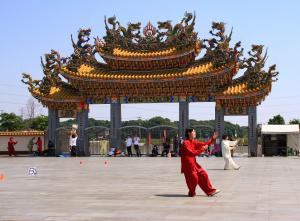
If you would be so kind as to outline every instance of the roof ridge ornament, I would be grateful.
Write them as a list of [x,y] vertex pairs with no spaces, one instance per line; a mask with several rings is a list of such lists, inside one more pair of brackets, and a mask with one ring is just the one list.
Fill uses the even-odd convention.
[[106,36],[103,37],[106,43],[105,50],[109,51],[116,46],[127,49],[138,50],[150,50],[150,51],[173,47],[181,48],[185,48],[189,46],[194,45],[197,40],[197,34],[194,30],[195,22],[195,14],[186,12],[180,22],[173,26],[169,20],[161,22],[159,20],[157,23],[158,25],[156,29],[150,22],[142,29],[144,36],[141,35],[140,27],[141,23],[128,23],[127,26],[122,26],[117,20],[115,16],[105,19]]
[[144,36],[149,37],[154,37],[154,36],[156,33],[156,28],[152,25],[153,24],[149,21],[145,27],[144,26],[143,32]]

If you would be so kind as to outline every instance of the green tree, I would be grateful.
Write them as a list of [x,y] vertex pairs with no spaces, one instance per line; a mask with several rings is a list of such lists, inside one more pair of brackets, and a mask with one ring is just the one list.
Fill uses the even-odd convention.
[[[148,128],[155,126],[162,125],[167,125],[175,127],[178,127],[179,123],[178,121],[171,121],[170,119],[161,117],[159,115],[148,120],[138,119],[136,120],[122,121],[122,126],[130,126],[137,125],[142,126]],[[204,127],[196,128],[201,136],[207,134],[210,136],[215,127],[215,121],[213,120],[198,120],[190,119],[190,127],[192,127],[200,125],[204,126]],[[242,126],[225,121],[224,124],[224,133],[225,133],[231,136],[235,136],[236,133],[238,137],[242,137],[247,138],[248,134],[248,127]],[[89,117],[88,121],[88,125],[89,127],[96,126],[104,126],[109,128],[110,126],[110,121],[104,120],[97,120]],[[61,122],[60,121],[60,126],[63,127],[71,127],[73,123],[74,124],[78,124],[76,119],[69,119],[69,120]],[[205,128],[206,125],[209,128]],[[133,133],[137,133],[135,132],[130,132]],[[213,130],[211,129],[210,128],[213,128]]]
[[75,119],[68,119],[68,120],[60,122],[60,127],[64,127],[71,128],[73,124],[77,124],[77,120]]
[[48,117],[43,115],[36,117],[31,120],[30,128],[34,130],[42,131],[46,130],[46,129],[48,126]]
[[277,116],[273,116],[273,118],[269,119],[268,125],[269,124],[276,124],[281,125],[285,124],[285,122],[284,118],[280,115],[275,115]]
[[90,128],[92,126],[103,126],[109,128],[110,126],[110,121],[106,120],[96,120],[92,118],[90,119],[89,120],[89,124]]
[[292,119],[294,120],[290,120],[289,123],[290,124],[296,124],[300,125],[300,120],[298,119]]
[[157,116],[155,117],[154,117],[148,120],[148,122],[146,126],[147,127],[151,127],[159,125],[165,125],[176,126],[174,122],[171,122],[171,120],[167,118],[164,118]]
[[[93,118],[89,118],[88,121],[88,127],[99,126],[110,127],[110,121],[104,120],[97,120]],[[76,119],[68,119],[68,120],[61,122],[60,123],[60,127],[67,127],[71,128],[73,124],[77,124],[78,123]]]
[[23,130],[25,127],[24,123],[21,117],[16,115],[17,114],[11,113],[2,113],[0,116],[0,130],[3,131],[16,131]]

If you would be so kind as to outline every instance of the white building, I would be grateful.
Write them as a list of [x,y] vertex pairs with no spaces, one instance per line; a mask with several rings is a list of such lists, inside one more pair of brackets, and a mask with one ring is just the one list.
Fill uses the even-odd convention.
[[293,149],[294,151],[298,151],[300,150],[299,145],[300,145],[299,126],[298,124],[294,125],[270,125],[266,124],[268,125],[261,125],[261,153],[265,156],[287,156],[287,153],[288,149]]

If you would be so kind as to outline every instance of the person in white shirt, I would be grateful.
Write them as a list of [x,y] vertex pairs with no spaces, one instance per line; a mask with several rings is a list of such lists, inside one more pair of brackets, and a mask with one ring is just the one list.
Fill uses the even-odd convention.
[[76,133],[77,132],[73,132],[70,138],[71,154],[71,156],[77,156],[77,137],[78,137]]
[[238,140],[234,141],[230,141],[228,135],[223,135],[222,140],[221,147],[222,145],[222,155],[225,161],[224,171],[225,170],[230,170],[234,169],[237,170],[241,167],[239,165],[234,162],[231,156],[231,150],[235,148],[238,142]]
[[137,157],[141,157],[141,154],[139,146],[140,146],[140,139],[136,134],[133,139],[133,142]]
[[128,135],[128,136],[125,142],[126,142],[127,153],[129,157],[132,157],[133,156],[131,148],[132,148],[133,141],[130,135]]

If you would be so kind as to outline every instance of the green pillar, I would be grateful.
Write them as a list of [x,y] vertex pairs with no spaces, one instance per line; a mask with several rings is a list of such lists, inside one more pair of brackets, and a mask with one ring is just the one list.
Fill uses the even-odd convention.
[[248,156],[255,157],[257,156],[257,110],[256,106],[251,106],[249,107],[248,108]]
[[113,101],[110,105],[110,143],[110,147],[116,147],[120,148],[121,146],[121,138],[119,129],[121,126],[121,103],[118,101]]
[[186,97],[180,97],[179,102],[179,133],[178,131],[179,137],[185,138],[185,129],[189,128],[189,103],[190,102],[186,101]]
[[89,148],[86,141],[87,137],[85,131],[85,130],[88,126],[88,110],[83,110],[77,113],[78,132],[77,145],[78,151],[78,155],[81,156],[90,156]]

